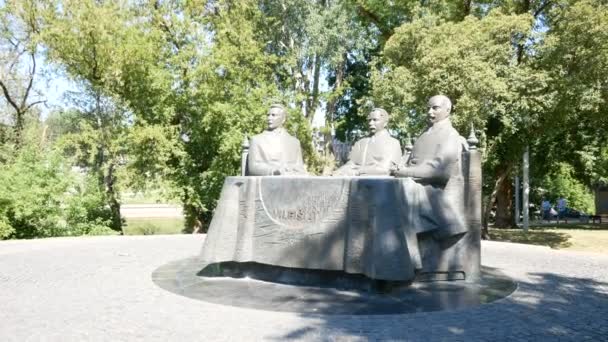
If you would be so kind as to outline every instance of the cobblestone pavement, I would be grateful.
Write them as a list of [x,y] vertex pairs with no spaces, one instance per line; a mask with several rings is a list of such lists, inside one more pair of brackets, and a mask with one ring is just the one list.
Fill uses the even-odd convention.
[[199,252],[204,237],[200,235],[67,238],[0,242],[0,341],[238,341],[275,340],[347,341],[406,340],[419,341],[454,340],[468,341],[581,340],[608,341],[608,255],[558,251],[546,248],[495,242],[483,242],[483,265],[500,269],[519,282],[519,289],[509,297],[474,309],[386,316],[328,316],[262,311],[212,304],[182,297],[160,289],[151,280],[152,271],[167,262],[195,255]]

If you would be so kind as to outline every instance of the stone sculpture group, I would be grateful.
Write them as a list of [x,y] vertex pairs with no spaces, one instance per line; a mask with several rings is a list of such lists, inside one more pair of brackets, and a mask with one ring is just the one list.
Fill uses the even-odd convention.
[[205,267],[221,272],[223,266],[239,264],[245,268],[252,265],[262,265],[284,269],[334,271],[365,276],[370,279],[403,282],[445,280],[464,280],[473,282],[479,279],[480,269],[481,175],[479,153],[476,148],[477,141],[473,133],[467,141],[453,128],[450,120],[451,102],[446,96],[438,95],[428,101],[428,127],[403,156],[399,142],[386,129],[390,114],[377,107],[368,116],[370,135],[356,142],[352,149],[348,162],[333,173],[331,177],[308,177],[302,157],[300,143],[283,128],[287,111],[280,105],[272,105],[267,116],[267,130],[249,139],[249,151],[244,154],[244,176],[227,178],[201,254]]

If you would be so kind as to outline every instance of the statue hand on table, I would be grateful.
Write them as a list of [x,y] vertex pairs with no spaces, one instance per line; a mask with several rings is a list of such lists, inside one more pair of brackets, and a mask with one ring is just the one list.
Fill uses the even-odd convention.
[[332,176],[358,176],[359,174],[359,166],[352,163],[348,163],[343,166],[337,170],[335,170],[332,174]]
[[276,168],[272,170],[272,175],[300,175],[305,176],[309,174],[306,171],[298,169],[298,168],[286,166],[281,166]]

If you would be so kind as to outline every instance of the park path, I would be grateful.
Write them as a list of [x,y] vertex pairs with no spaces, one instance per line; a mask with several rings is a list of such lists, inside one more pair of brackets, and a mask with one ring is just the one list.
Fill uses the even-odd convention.
[[378,316],[344,316],[306,315],[238,308],[197,301],[162,290],[151,281],[151,273],[158,267],[170,261],[197,255],[205,235],[173,235],[169,236],[121,236],[46,239],[0,242],[0,341],[248,341],[267,340],[352,341],[408,340],[415,341],[459,340],[464,341],[582,341],[608,341],[608,256],[588,253],[558,251],[543,247],[494,242],[483,242],[483,264],[500,269],[519,282],[519,288],[514,294],[497,302],[466,310]]

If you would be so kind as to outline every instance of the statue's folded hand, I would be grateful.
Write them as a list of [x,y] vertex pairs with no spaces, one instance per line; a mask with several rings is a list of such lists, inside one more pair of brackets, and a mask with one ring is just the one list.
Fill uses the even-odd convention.
[[389,170],[390,174],[394,174],[396,172],[401,169],[402,166],[400,164],[396,163],[393,161],[391,161],[391,163],[389,167]]
[[407,167],[401,166],[397,166],[399,167],[395,170],[390,173],[396,177],[410,177]]
[[332,176],[355,176],[359,174],[359,166],[354,164],[348,165],[348,164],[332,172]]

